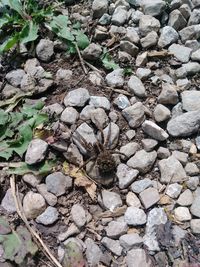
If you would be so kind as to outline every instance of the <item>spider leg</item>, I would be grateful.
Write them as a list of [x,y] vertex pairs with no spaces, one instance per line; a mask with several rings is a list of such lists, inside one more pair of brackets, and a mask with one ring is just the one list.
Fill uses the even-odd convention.
[[125,154],[119,151],[111,151],[111,154],[117,154],[122,156],[127,157]]
[[[74,131],[75,135],[73,134],[72,139],[74,139],[81,144],[82,147],[87,151],[87,150],[91,150],[91,144],[86,142],[86,141],[80,133],[76,131],[75,133]],[[79,137],[79,139],[76,135],[76,133]]]
[[108,148],[110,147],[108,146],[109,144],[111,133],[111,122],[108,127],[108,131],[104,144],[105,148],[109,147]]
[[84,162],[78,169],[76,172],[80,171],[82,169],[91,161],[96,159],[97,157],[98,156],[94,156],[92,157],[91,157]]

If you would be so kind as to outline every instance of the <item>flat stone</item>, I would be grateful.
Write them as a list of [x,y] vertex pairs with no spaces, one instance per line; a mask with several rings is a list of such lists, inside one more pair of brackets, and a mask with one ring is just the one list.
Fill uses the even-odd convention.
[[150,267],[152,266],[152,262],[149,258],[147,261],[146,253],[145,250],[138,248],[137,249],[133,249],[129,251],[128,251],[127,255],[126,260],[127,267]]
[[182,222],[183,221],[188,221],[192,219],[190,218],[192,218],[188,208],[186,207],[177,207],[179,208],[175,208],[174,212],[176,219]]
[[89,102],[90,96],[88,90],[84,88],[79,88],[71,91],[65,96],[64,101],[65,106],[69,106],[76,107],[74,106],[80,107],[84,107],[87,102],[88,100]]
[[173,198],[173,199],[178,197],[180,194],[183,187],[183,186],[177,183],[172,183],[174,184],[169,184],[168,188],[167,186],[166,194],[172,198]]
[[86,248],[86,256],[87,260],[90,264],[92,266],[97,266],[99,263],[103,254],[101,250],[97,244],[90,238],[87,238],[85,242]]
[[51,225],[57,221],[58,219],[59,214],[56,208],[52,207],[47,207],[47,209],[41,214],[36,218],[36,222],[44,225]]
[[69,125],[71,125],[75,124],[79,117],[79,113],[72,107],[67,107],[62,113],[60,119],[63,122]]
[[156,189],[152,187],[148,188],[141,192],[139,196],[140,196],[141,201],[143,204],[146,210],[147,209],[151,207],[157,203],[160,199],[159,193],[158,193],[157,189]]
[[159,161],[158,165],[161,173],[161,177],[160,179],[161,183],[167,183],[172,182],[170,183],[182,182],[186,180],[187,178],[187,176],[183,167],[179,161],[173,156],[168,157],[170,158],[164,159]]
[[141,204],[139,198],[132,192],[128,192],[128,194],[126,196],[126,204],[129,206],[131,206],[139,208],[141,207]]
[[155,139],[159,141],[163,141],[167,139],[169,136],[163,129],[153,122],[148,120],[145,120],[143,124],[142,123],[142,128],[144,132]]
[[162,28],[160,37],[158,41],[158,46],[161,48],[163,48],[171,44],[176,42],[177,41],[179,36],[177,32],[173,27],[169,26],[166,26]]
[[161,25],[160,24],[159,20],[158,20],[152,16],[148,15],[144,15],[140,17],[139,24],[139,30],[142,36],[146,36],[148,33],[153,31],[158,32],[160,28]]
[[128,228],[127,224],[124,222],[111,221],[105,229],[106,233],[109,238],[117,239],[122,235],[123,235],[127,232]]
[[187,63],[189,61],[191,53],[192,53],[192,49],[184,46],[182,45],[176,44],[172,44],[169,48],[168,50],[172,53],[173,53],[176,58],[180,61],[184,63]]
[[196,234],[200,234],[200,219],[193,219],[190,221],[190,225],[192,232],[192,233]]
[[106,209],[108,209],[112,211],[116,208],[122,206],[122,201],[120,195],[114,192],[106,191],[108,190],[103,190],[102,193],[102,199],[103,205],[104,205]]
[[192,192],[188,189],[186,189],[179,197],[177,201],[177,205],[178,204],[181,206],[188,206],[192,205],[193,201],[193,196]]
[[128,88],[130,92],[131,93],[139,97],[145,97],[146,95],[146,90],[141,80],[136,76],[132,75],[129,80],[128,83]]
[[116,175],[119,181],[119,187],[120,189],[124,189],[128,187],[137,177],[139,173],[139,171],[128,167],[127,165],[122,163],[123,164],[119,164],[117,168],[117,172]]
[[145,212],[141,209],[136,207],[131,207],[133,206],[129,207],[128,207],[125,213],[124,218],[125,222],[129,225],[134,226],[142,225],[146,223],[146,216]]
[[145,190],[147,188],[153,186],[153,185],[152,181],[148,178],[144,178],[144,179],[137,181],[134,182],[131,186],[131,188],[134,193],[138,193],[138,194]]
[[181,93],[181,94],[183,109],[187,111],[192,111],[199,110],[200,108],[200,92],[195,90],[191,90],[189,91],[185,91]]
[[139,147],[138,143],[134,142],[130,142],[120,148],[120,152],[124,154],[125,155],[127,159],[134,155],[135,153],[139,148]]
[[144,107],[141,102],[138,102],[126,108],[122,111],[122,114],[128,122],[130,127],[132,128],[136,128],[140,126],[144,120],[145,116],[144,109]]
[[106,110],[110,110],[110,104],[109,100],[105,97],[101,96],[92,96],[91,95],[89,104],[94,106],[96,108],[102,108]]
[[141,237],[136,233],[129,233],[131,234],[127,234],[120,236],[119,241],[120,241],[120,245],[126,250],[128,251],[129,250],[136,246],[140,246],[143,242],[143,238]]
[[60,172],[55,172],[47,176],[45,182],[46,182],[47,190],[52,193],[56,195],[56,196],[60,196],[66,193],[66,191],[72,187],[72,178],[68,176],[66,176]]
[[47,187],[46,184],[40,184],[36,186],[37,189],[39,193],[43,196],[47,203],[51,206],[55,206],[57,203],[57,197],[53,194],[47,191]]
[[41,195],[37,193],[33,193],[32,191],[29,191],[25,196],[23,200],[23,209],[27,219],[34,219],[44,212],[44,211],[46,208],[46,204],[44,199]]
[[166,104],[170,104],[175,105],[178,101],[178,92],[177,94],[176,86],[173,85],[168,83],[162,83],[162,90],[159,96],[158,97],[158,102],[165,105]]
[[48,147],[48,143],[40,139],[34,139],[29,143],[25,156],[25,162],[30,165],[32,165],[40,162],[45,159],[46,154]]
[[72,206],[71,213],[72,219],[79,229],[80,228],[81,228],[86,224],[87,220],[86,214],[84,208],[79,204],[75,204]]

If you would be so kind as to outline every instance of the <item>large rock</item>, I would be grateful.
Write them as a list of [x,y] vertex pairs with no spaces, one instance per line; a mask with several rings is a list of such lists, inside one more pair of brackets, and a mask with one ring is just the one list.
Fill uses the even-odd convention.
[[170,26],[165,26],[164,28],[163,26],[160,37],[158,41],[158,46],[161,48],[163,48],[171,44],[176,42],[177,41],[179,36],[176,30]]
[[188,91],[185,91],[181,94],[183,107],[184,110],[189,111],[200,110],[200,91],[192,90]]
[[190,111],[171,119],[168,123],[167,126],[167,130],[169,133],[171,135],[175,137],[180,136],[189,136],[194,133],[198,131],[200,124],[200,112],[198,111]]

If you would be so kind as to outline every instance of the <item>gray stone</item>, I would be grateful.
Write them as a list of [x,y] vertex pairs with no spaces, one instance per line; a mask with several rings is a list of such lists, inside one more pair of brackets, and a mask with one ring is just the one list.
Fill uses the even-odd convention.
[[178,101],[178,94],[175,86],[171,84],[167,83],[162,83],[162,90],[159,96],[158,97],[158,102],[165,105],[166,104],[170,104],[175,105]]
[[182,45],[176,44],[172,44],[169,48],[168,50],[172,53],[173,53],[176,58],[180,61],[184,63],[187,63],[189,61],[191,53],[192,53],[192,49],[184,46]]
[[42,93],[46,91],[50,88],[51,88],[53,84],[53,80],[51,79],[44,78],[40,80],[38,85],[34,88],[34,93],[37,94],[35,93],[39,94]]
[[52,57],[54,54],[54,44],[51,40],[47,39],[41,39],[37,45],[36,47],[36,51],[37,57],[41,60],[45,62],[49,62]]
[[195,75],[195,74],[200,72],[200,64],[196,62],[189,62],[187,63],[182,65],[182,67],[181,67],[175,71],[175,75],[179,78],[186,78],[184,77]]
[[23,209],[27,219],[34,219],[44,212],[44,211],[46,208],[45,200],[44,199],[41,195],[37,193],[33,193],[32,191],[29,191],[25,196],[23,200]]
[[2,91],[2,97],[6,99],[10,98],[16,95],[21,93],[21,90],[20,89],[13,86],[7,83],[4,87]]
[[75,165],[80,166],[83,164],[83,157],[82,155],[75,144],[71,143],[68,148],[67,150],[68,151],[63,154],[66,159],[71,163]]
[[120,40],[120,49],[125,52],[129,54],[134,57],[138,54],[139,50],[137,46],[131,42],[126,40],[122,40],[121,42]]
[[147,221],[145,234],[143,238],[144,238],[144,243],[150,251],[158,251],[160,250],[159,245],[156,234],[155,227],[157,227],[161,224],[165,224],[167,221],[167,216],[163,208],[154,208],[149,212],[148,216]]
[[37,189],[39,193],[43,196],[47,203],[51,206],[55,206],[57,203],[57,197],[53,194],[49,192],[48,192],[46,184],[40,184],[36,186]]
[[105,112],[104,109],[100,108],[98,108],[91,111],[91,121],[95,124],[98,129],[103,129],[106,125],[107,127],[107,125],[109,121],[108,117]]
[[94,0],[92,4],[93,17],[96,18],[100,18],[103,14],[107,12],[108,6],[108,0],[101,0],[103,1]]
[[135,29],[134,27],[127,27],[126,31],[127,30],[125,37],[125,40],[129,40],[127,41],[131,42],[135,44],[138,44],[140,39],[138,33]]
[[139,172],[143,174],[148,172],[152,167],[156,159],[157,155],[156,151],[148,152],[145,151],[145,150],[141,150],[137,152],[136,153],[136,154],[128,160],[127,164],[128,166],[133,168],[139,170]]
[[200,43],[196,40],[188,40],[185,42],[185,46],[191,48],[193,52],[197,51],[200,47]]
[[43,110],[44,111],[50,115],[52,116],[55,115],[60,115],[63,111],[63,106],[58,103],[55,103],[44,107]]
[[78,228],[81,228],[86,224],[87,220],[86,214],[84,208],[79,204],[74,204],[71,209],[71,213],[72,219]]
[[194,25],[186,27],[185,28],[179,31],[179,34],[183,43],[184,43],[188,40],[190,40],[194,39],[198,40],[198,39],[200,36],[200,25]]
[[141,80],[136,76],[132,75],[129,80],[128,83],[128,88],[130,92],[130,93],[134,94],[139,97],[145,97],[146,95],[146,90]]
[[138,55],[136,59],[135,64],[138,68],[139,67],[145,66],[148,61],[147,56],[148,56],[147,52],[143,52],[143,53]]
[[114,87],[122,87],[124,83],[124,70],[120,68],[115,70],[114,70],[108,74],[107,74],[105,78],[106,82],[109,85],[107,86]]
[[151,207],[157,203],[160,199],[159,193],[158,193],[157,189],[151,187],[149,188],[148,188],[141,192],[139,196],[140,196],[141,201],[143,204],[146,210],[147,209]]
[[166,5],[165,1],[161,0],[157,0],[151,1],[153,2],[146,0],[144,0],[140,3],[142,3],[142,8],[145,15],[150,15],[154,17],[155,15],[155,17],[160,15],[164,10],[166,6]]
[[188,162],[185,167],[186,174],[190,176],[200,175],[198,174],[200,173],[199,169],[196,164],[192,162]]
[[141,141],[144,148],[147,152],[148,152],[152,151],[157,145],[158,143],[159,142],[153,139],[142,139],[142,141]]
[[110,24],[111,20],[111,16],[109,14],[105,13],[100,17],[99,22],[99,24],[105,26],[103,25],[107,25]]
[[115,98],[113,102],[118,108],[122,110],[130,106],[130,103],[128,97],[122,94],[119,94],[117,98]]
[[198,137],[195,139],[196,146],[199,151],[200,149],[200,136],[196,136]]
[[197,176],[193,176],[195,177],[189,177],[189,178],[186,182],[188,188],[192,190],[195,190],[199,184],[199,177]]
[[120,62],[125,63],[130,62],[132,60],[132,56],[126,52],[122,51],[118,51],[118,57]]
[[[135,10],[137,11],[133,11],[131,16],[133,23],[138,24],[140,19],[140,18],[145,14],[139,10]],[[131,0],[128,2],[133,1],[141,1],[139,0]]]
[[100,45],[94,43],[90,43],[83,51],[82,54],[83,58],[87,60],[97,60],[99,59],[101,54],[102,54],[102,49]]
[[93,85],[102,86],[104,81],[104,80],[101,74],[96,71],[91,71],[89,74],[89,79]]
[[86,255],[87,261],[90,266],[97,266],[99,263],[103,254],[101,250],[97,244],[90,238],[87,238],[85,242],[86,248]]
[[169,26],[166,26],[162,28],[160,37],[158,41],[158,46],[161,48],[163,48],[171,44],[176,42],[177,41],[179,36],[177,32],[173,27]]
[[66,232],[60,233],[58,236],[58,240],[60,241],[64,241],[71,236],[76,235],[74,234],[79,234],[80,232],[80,231],[76,225],[72,223],[68,228]]
[[133,105],[124,109],[122,112],[122,114],[128,122],[130,127],[132,128],[136,128],[140,126],[144,120],[145,116],[144,115],[144,107],[141,102],[138,102]]
[[47,190],[52,193],[56,195],[56,196],[60,196],[66,193],[66,191],[72,187],[72,178],[68,176],[66,176],[60,172],[55,172],[47,176],[45,182],[46,182]]
[[181,95],[183,107],[184,110],[189,111],[199,110],[200,108],[200,91],[192,90],[188,91],[185,91],[181,93]]
[[198,131],[200,122],[200,115],[199,111],[191,111],[184,113],[184,114],[177,117],[173,118],[168,122],[167,126],[167,130],[169,134],[176,137],[179,136],[189,136],[194,133]]
[[170,14],[169,17],[168,25],[172,27],[176,30],[178,31],[182,29],[186,26],[187,22],[183,15],[182,14],[178,9],[173,10]]
[[140,39],[140,40],[142,47],[146,49],[156,45],[158,41],[158,34],[154,31],[149,32],[145,37],[144,37]]
[[195,51],[194,51],[191,56],[191,58],[193,61],[197,61],[200,62],[200,49],[199,49]]
[[106,233],[109,238],[118,239],[119,239],[120,236],[125,234],[127,232],[128,228],[127,224],[125,222],[111,221],[105,229]]
[[92,105],[86,105],[82,110],[80,114],[80,119],[86,121],[91,119],[91,112],[95,110],[95,107]]
[[182,15],[183,15],[186,20],[188,20],[188,18],[189,18],[191,14],[191,10],[188,4],[185,4],[181,5],[179,9]]
[[47,207],[47,209],[41,214],[36,218],[36,222],[44,225],[50,225],[56,222],[58,219],[59,214],[56,208],[52,207]]
[[113,149],[117,146],[119,138],[119,134],[120,130],[118,125],[112,122],[103,130],[104,138],[106,141],[108,134],[109,136],[108,145],[107,143],[108,148]]
[[116,111],[112,111],[110,112],[109,113],[109,117],[112,122],[116,123],[118,121],[119,117],[117,112]]
[[198,9],[194,9],[192,12],[188,22],[188,26],[200,24],[200,10]]
[[166,120],[170,118],[171,113],[169,109],[163,105],[161,104],[159,104],[155,107],[154,112],[154,117],[157,122],[161,122]]
[[126,164],[119,164],[117,168],[117,171],[116,175],[119,181],[119,188],[122,189],[127,188],[137,177],[139,173],[139,171],[128,167]]
[[118,256],[122,256],[121,255],[123,249],[120,245],[119,241],[118,240],[114,240],[106,237],[104,237],[101,241],[102,244],[109,250],[114,254]]
[[13,195],[12,192],[11,188],[10,190],[9,188],[6,192],[6,193],[1,202],[1,207],[3,207],[8,213],[12,213],[16,212],[16,208]]
[[128,207],[125,213],[124,218],[125,222],[129,225],[134,226],[142,225],[146,223],[146,216],[145,212],[141,209],[136,207],[131,207],[133,206],[129,207]]
[[22,178],[25,182],[29,184],[33,187],[35,187],[41,182],[42,178],[43,177],[37,176],[31,173],[28,173],[24,175],[23,174]]
[[127,255],[126,260],[127,267],[150,267],[152,266],[152,262],[150,258],[148,259],[147,259],[145,250],[140,248],[136,248],[138,249],[133,249],[129,251],[128,251]]
[[102,193],[102,199],[103,205],[104,205],[106,209],[108,209],[112,211],[116,208],[122,206],[122,201],[120,195],[114,192],[106,191],[108,190],[103,190]]
[[188,154],[186,153],[175,150],[175,151],[172,152],[172,154],[176,159],[180,161],[182,165],[186,165],[186,164],[188,160]]
[[192,218],[188,208],[186,207],[177,207],[176,209],[175,207],[174,214],[176,219],[181,222],[186,221],[192,220],[190,219]]
[[73,74],[71,70],[67,69],[60,68],[56,73],[56,80],[60,82],[62,82],[69,81],[72,77]]
[[158,165],[161,173],[161,177],[160,179],[161,183],[169,183],[169,182],[173,183],[178,182],[182,182],[186,180],[187,178],[185,171],[181,164],[174,156],[170,156],[169,158],[165,159],[159,161]]
[[90,96],[88,90],[84,88],[79,88],[71,91],[65,96],[64,101],[65,106],[70,106],[75,107],[73,106],[81,107],[85,106],[86,102],[90,99]]
[[155,18],[149,15],[144,15],[140,17],[139,24],[139,30],[142,36],[146,36],[148,33],[153,31],[158,32],[160,28],[161,25],[160,24],[159,20],[158,20]]
[[122,7],[124,6],[119,6],[117,7],[116,7],[111,19],[112,24],[119,26],[123,25],[126,21],[128,16],[126,8]]
[[134,182],[131,186],[131,190],[134,192],[139,194],[140,193],[145,190],[145,189],[150,187],[153,186],[152,181],[148,178],[144,178],[144,179]]
[[101,96],[92,96],[91,95],[89,104],[92,105],[96,108],[104,108],[106,110],[110,110],[110,104],[109,100],[105,97]]
[[142,128],[144,132],[155,139],[159,141],[163,141],[167,139],[169,136],[163,129],[153,122],[148,120],[144,120],[146,121],[142,124]]
[[139,78],[139,79],[143,80],[147,79],[150,75],[151,74],[151,70],[147,68],[138,68],[136,72],[136,74]]
[[191,85],[191,82],[186,78],[182,78],[184,79],[179,79],[176,81],[176,85],[181,89],[181,91],[189,89]]
[[192,205],[193,201],[193,196],[192,192],[188,189],[186,189],[179,197],[177,201],[177,205],[178,204],[181,206],[188,206]]
[[48,147],[48,144],[44,141],[40,139],[34,139],[29,143],[25,156],[25,162],[30,165],[32,165],[41,162],[45,158]]
[[173,199],[178,197],[180,194],[183,187],[183,186],[177,183],[171,183],[173,184],[169,184],[167,188],[166,193],[169,197],[173,198]]
[[127,158],[129,158],[135,154],[135,153],[139,148],[139,147],[138,143],[134,142],[129,142],[129,143],[125,145],[120,148],[120,152],[124,154],[126,157]]
[[140,246],[143,242],[143,238],[141,237],[136,233],[129,233],[131,234],[127,234],[123,235],[119,238],[120,244],[124,249],[128,251],[129,250],[136,246]]
[[190,222],[190,226],[193,233],[196,234],[200,234],[200,219],[192,219]]
[[159,147],[159,149],[157,151],[157,157],[161,159],[164,159],[169,157],[170,155],[169,149],[168,149],[164,147]]
[[134,130],[129,130],[125,133],[126,135],[126,136],[130,142],[133,138],[134,138],[136,133],[135,132]]
[[25,74],[22,79],[21,82],[20,87],[23,92],[34,92],[36,83],[34,78],[29,74]]
[[17,70],[13,70],[7,73],[5,77],[9,84],[10,84],[15,87],[16,87],[20,86],[21,82],[21,81],[23,78],[23,77],[25,74],[24,70],[20,69],[15,69]]
[[141,204],[139,198],[132,192],[128,192],[128,194],[126,196],[126,202],[128,206],[131,206],[139,208],[141,207]]
[[60,119],[63,122],[69,125],[74,125],[78,119],[79,115],[79,113],[72,107],[67,107],[62,113]]
[[175,246],[179,246],[182,239],[186,237],[185,236],[187,233],[187,231],[182,229],[182,228],[177,225],[173,225],[172,228],[172,232],[174,239]]

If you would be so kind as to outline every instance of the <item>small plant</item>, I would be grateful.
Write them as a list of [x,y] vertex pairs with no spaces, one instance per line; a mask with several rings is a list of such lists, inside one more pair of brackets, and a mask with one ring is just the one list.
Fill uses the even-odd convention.
[[101,60],[104,67],[108,70],[114,70],[120,67],[119,66],[119,65],[115,63],[115,62],[105,47],[103,50],[103,52],[101,56]]

